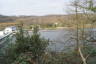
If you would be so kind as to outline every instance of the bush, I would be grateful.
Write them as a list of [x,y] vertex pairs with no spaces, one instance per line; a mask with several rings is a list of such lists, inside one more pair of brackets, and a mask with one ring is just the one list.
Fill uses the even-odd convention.
[[[16,43],[12,45],[13,46],[9,48],[8,51],[8,60],[13,60],[8,64],[14,63],[12,64],[16,64],[16,62],[18,62],[22,60],[22,62],[17,64],[23,64],[21,63],[26,64],[28,63],[26,61],[28,60],[23,58],[25,58],[25,57],[26,55],[27,59],[29,57],[27,57],[26,53],[30,54],[29,53],[32,55],[30,56],[31,60],[33,60],[35,62],[39,62],[39,58],[44,54],[45,54],[46,46],[47,48],[48,44],[49,41],[43,38],[41,38],[39,33],[38,32],[38,27],[36,26],[35,25],[32,35],[28,35],[30,34],[26,31],[24,31],[22,27],[19,27],[19,30],[17,34],[16,35]],[[24,56],[25,55],[24,57],[23,55],[22,57],[22,53]]]

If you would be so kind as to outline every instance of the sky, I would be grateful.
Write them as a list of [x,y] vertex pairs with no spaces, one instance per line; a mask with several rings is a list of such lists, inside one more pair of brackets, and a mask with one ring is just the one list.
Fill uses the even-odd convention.
[[71,0],[0,0],[0,14],[5,15],[11,16],[12,15],[17,15],[15,16],[22,15],[35,15],[40,16],[44,15],[57,14],[66,14],[67,12],[66,11],[68,4],[70,1]]

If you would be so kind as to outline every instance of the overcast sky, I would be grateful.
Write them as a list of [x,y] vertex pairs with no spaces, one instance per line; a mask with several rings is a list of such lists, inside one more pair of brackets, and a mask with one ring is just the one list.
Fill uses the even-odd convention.
[[42,15],[57,14],[66,14],[67,4],[68,6],[68,3],[72,0],[0,0],[0,14],[7,15],[37,15],[41,16]]

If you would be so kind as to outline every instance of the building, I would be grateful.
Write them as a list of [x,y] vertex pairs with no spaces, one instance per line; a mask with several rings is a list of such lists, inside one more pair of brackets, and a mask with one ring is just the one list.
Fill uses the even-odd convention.
[[8,34],[11,33],[16,32],[16,27],[14,26],[9,26],[11,27],[6,27],[4,30],[4,34]]
[[0,37],[4,36],[4,32],[2,31],[0,31]]

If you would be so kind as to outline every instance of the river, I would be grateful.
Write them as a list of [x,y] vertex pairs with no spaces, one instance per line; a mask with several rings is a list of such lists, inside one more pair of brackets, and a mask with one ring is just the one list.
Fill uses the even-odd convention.
[[[74,44],[70,38],[72,35],[72,30],[64,29],[59,29],[55,30],[40,30],[39,32],[41,37],[46,39],[50,39],[48,40],[53,41],[49,43],[48,50],[55,51],[60,51],[69,49],[73,48],[70,46],[74,45]],[[31,31],[30,30],[29,34],[33,33]]]
[[[41,38],[49,39],[51,42],[49,43],[48,50],[55,51],[60,51],[64,50],[64,51],[72,48],[73,47],[70,47],[74,45],[73,40],[70,39],[71,36],[72,38],[72,33],[73,31],[69,29],[58,29],[56,30],[41,30],[39,31]],[[32,33],[32,31],[29,31],[30,36]],[[16,40],[12,37],[12,38],[14,41],[13,42]]]

